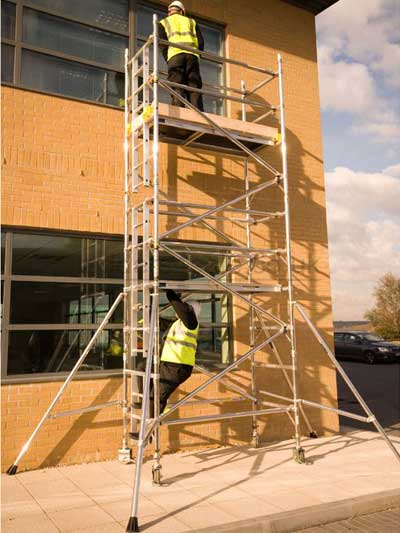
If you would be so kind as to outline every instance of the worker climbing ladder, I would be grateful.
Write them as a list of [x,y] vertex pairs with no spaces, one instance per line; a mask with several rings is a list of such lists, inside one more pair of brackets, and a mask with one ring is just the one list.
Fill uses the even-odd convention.
[[[303,407],[326,410],[374,425],[399,460],[400,455],[339,364],[328,346],[294,296],[290,226],[289,183],[287,160],[282,57],[278,55],[277,70],[269,70],[205,52],[196,52],[205,59],[225,63],[264,77],[252,88],[247,90],[244,80],[240,88],[224,86],[194,89],[167,80],[161,73],[158,62],[159,46],[169,44],[159,39],[157,17],[153,16],[153,34],[131,58],[126,51],[125,78],[125,198],[124,291],[117,298],[8,472],[15,475],[20,462],[46,420],[118,405],[122,407],[123,437],[120,459],[129,463],[132,446],[137,445],[131,513],[126,531],[139,531],[138,510],[142,464],[146,447],[153,441],[154,448],[153,483],[161,484],[161,459],[160,430],[162,426],[188,424],[246,417],[252,420],[251,441],[256,446],[259,440],[258,421],[260,417],[285,414],[294,426],[294,460],[305,463],[304,451],[301,445],[301,419],[306,426],[310,436],[317,437]],[[248,309],[249,347],[216,374],[196,363],[196,370],[206,375],[207,379],[163,413],[159,413],[160,317],[167,307],[160,308],[160,293],[168,288],[180,289],[186,299],[192,292],[205,292],[229,295]],[[199,150],[211,150],[241,157],[244,164],[243,192],[220,204],[211,205],[170,199],[160,188],[159,163],[159,143],[172,143]],[[81,366],[118,306],[124,302],[124,343],[123,398],[117,401],[54,414],[54,409],[66,388]],[[300,398],[298,386],[298,364],[295,312],[308,326],[364,410],[366,417]],[[216,381],[235,394],[234,401],[250,403],[251,408],[198,416],[176,418],[177,410],[190,403],[207,387]],[[242,121],[209,114],[196,109],[178,89],[201,91],[204,95],[238,104],[242,110]],[[160,279],[160,252],[175,259],[200,276],[200,280],[180,282]],[[272,222],[281,222],[285,246],[268,248],[254,238],[253,227],[262,228]],[[286,396],[262,389],[256,379],[258,367],[281,373],[289,391]],[[259,283],[255,278],[257,262],[278,261],[285,270],[285,283]],[[225,269],[214,276],[191,260],[194,254],[215,254],[233,260],[224,262]],[[219,238],[213,243],[173,240],[176,234],[196,224]],[[227,380],[229,373],[249,360],[251,385],[247,389]],[[269,83],[277,83],[280,104],[274,106],[255,99],[254,94]],[[222,221],[240,223],[245,235],[245,243],[224,232],[217,224]],[[265,211],[265,191],[277,190],[281,196],[281,209]],[[265,296],[285,298],[288,309],[282,317],[273,312]],[[180,101],[184,107],[169,106],[160,102],[161,89]],[[281,163],[279,171],[260,154],[280,152]],[[261,125],[260,121],[273,114],[280,121],[279,129]],[[245,111],[248,106],[255,106],[262,112],[255,120],[249,121]],[[249,165],[257,164],[257,185],[250,179]],[[266,348],[276,361],[260,361]],[[201,400],[210,403],[232,402],[232,398]],[[191,51],[186,45],[175,44],[176,48]],[[150,399],[154,398],[154,413],[150,409]],[[171,224],[160,224],[163,216]],[[284,354],[278,341],[285,343]],[[261,202],[255,206],[255,199],[261,197]]]

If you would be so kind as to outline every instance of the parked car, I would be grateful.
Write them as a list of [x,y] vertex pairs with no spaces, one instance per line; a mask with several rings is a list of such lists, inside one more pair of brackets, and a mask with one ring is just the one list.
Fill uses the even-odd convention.
[[335,354],[338,359],[349,359],[366,362],[370,364],[382,362],[400,362],[400,345],[386,341],[377,335],[371,333],[352,331],[340,331],[334,333]]

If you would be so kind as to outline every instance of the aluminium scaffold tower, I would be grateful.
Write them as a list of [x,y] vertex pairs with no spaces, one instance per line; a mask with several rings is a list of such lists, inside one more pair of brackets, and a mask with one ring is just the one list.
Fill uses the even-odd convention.
[[[122,447],[119,451],[120,460],[129,462],[131,452],[130,439],[137,439],[135,474],[131,511],[127,531],[139,531],[138,512],[141,472],[145,447],[154,442],[153,482],[161,484],[160,427],[246,417],[252,420],[251,442],[256,447],[258,443],[257,418],[267,415],[285,414],[294,426],[294,459],[302,464],[306,460],[301,445],[301,416],[311,437],[317,437],[304,410],[304,406],[328,411],[374,425],[400,462],[400,455],[344,371],[300,304],[295,301],[293,286],[289,198],[282,60],[279,54],[277,72],[206,52],[195,51],[206,60],[235,66],[262,75],[263,79],[248,91],[243,80],[240,88],[216,85],[208,89],[196,89],[168,81],[159,68],[159,45],[169,45],[158,37],[158,19],[153,15],[153,32],[144,45],[130,58],[126,50],[125,73],[125,226],[124,249],[124,290],[117,298],[7,473],[13,475],[31,443],[46,420],[118,405],[122,407],[123,429]],[[248,308],[249,348],[216,374],[198,364],[194,367],[209,378],[164,412],[159,413],[160,318],[169,306],[160,307],[160,292],[169,288],[180,289],[187,299],[191,293],[210,293],[229,294]],[[160,189],[159,168],[159,146],[161,142],[179,144],[192,149],[217,151],[241,157],[244,163],[243,192],[219,205],[212,205],[172,200]],[[106,404],[84,407],[70,411],[53,413],[54,408],[121,302],[124,307],[124,343],[123,398]],[[299,395],[297,373],[298,369],[295,320],[296,310],[306,323],[364,410],[366,417],[303,399]],[[197,90],[206,96],[241,104],[242,121],[205,113],[195,108],[182,93],[187,90]],[[220,403],[233,400],[251,402],[251,409],[182,418],[171,417],[182,406],[195,402]],[[200,276],[193,281],[175,282],[160,279],[160,252],[168,254]],[[265,259],[281,261],[286,271],[285,287],[278,283],[268,285],[257,283],[253,276],[257,263]],[[252,229],[281,219],[285,245],[281,248],[265,248],[254,242]],[[289,396],[278,395],[258,387],[256,376],[258,367],[281,371],[290,392]],[[282,193],[283,209],[274,212],[253,208],[254,199],[272,186]],[[198,224],[218,237],[214,243],[173,240],[172,235]],[[223,262],[225,270],[213,276],[191,258],[211,253],[232,260]],[[234,398],[191,400],[216,380],[234,394]],[[229,381],[225,377],[245,361],[250,361],[250,390]],[[271,107],[252,96],[270,82],[278,82],[279,104]],[[246,235],[244,244],[217,227],[221,220],[240,224]],[[286,298],[287,312],[283,318],[270,310],[271,304],[260,298],[278,294]],[[278,171],[258,151],[269,146],[274,150],[280,149],[282,171]],[[160,102],[160,89],[171,95],[185,107],[170,106]],[[271,114],[278,114],[280,131],[258,123]],[[258,106],[263,113],[252,122],[247,121],[246,106]],[[259,169],[257,186],[250,183],[249,162],[255,162]],[[277,363],[255,360],[267,347]],[[285,354],[289,356],[290,363],[285,362],[278,346],[279,338],[286,343]],[[160,223],[162,216],[174,221],[163,231]],[[244,271],[246,282],[236,282],[235,274]],[[194,51],[185,45],[173,44],[184,51]],[[151,396],[154,401],[154,412],[150,413]]]

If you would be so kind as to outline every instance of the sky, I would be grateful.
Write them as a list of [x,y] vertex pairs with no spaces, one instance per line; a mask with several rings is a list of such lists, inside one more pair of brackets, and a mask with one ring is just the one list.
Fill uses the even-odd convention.
[[322,118],[330,262],[334,320],[362,320],[366,310],[374,304],[373,291],[379,278],[388,271],[400,277],[400,0],[341,0],[316,17],[319,76]]

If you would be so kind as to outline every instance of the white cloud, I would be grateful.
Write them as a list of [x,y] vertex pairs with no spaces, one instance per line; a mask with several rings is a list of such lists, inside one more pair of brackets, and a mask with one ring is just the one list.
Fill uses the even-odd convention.
[[354,129],[372,138],[375,142],[397,144],[400,139],[400,109],[398,95],[394,93],[400,89],[400,47],[399,38],[400,16],[400,2],[396,0],[341,0],[317,17],[318,49],[318,58],[321,99],[323,109],[346,113],[354,118]]
[[393,177],[400,178],[400,164],[396,164],[398,165],[393,165],[388,167],[383,171],[385,174]]
[[346,167],[339,167],[326,174],[327,203],[331,272],[334,314],[336,320],[351,320],[362,319],[365,311],[371,305],[373,288],[379,278],[389,270],[400,276],[400,247],[399,243],[400,227],[400,164],[389,167],[379,173],[356,172]]
[[320,14],[317,18],[317,25],[319,37],[329,48],[333,50],[335,55],[345,55],[357,62],[366,63],[373,62],[373,68],[387,73],[388,77],[386,81],[395,83],[399,82],[398,70],[395,66],[400,53],[399,37],[400,3],[396,0],[342,0]]
[[374,81],[365,65],[357,63],[347,63],[343,61],[335,62],[327,53],[325,59],[319,63],[320,81],[321,100],[323,108],[335,111],[354,113],[359,114],[372,111],[378,99],[376,93]]

